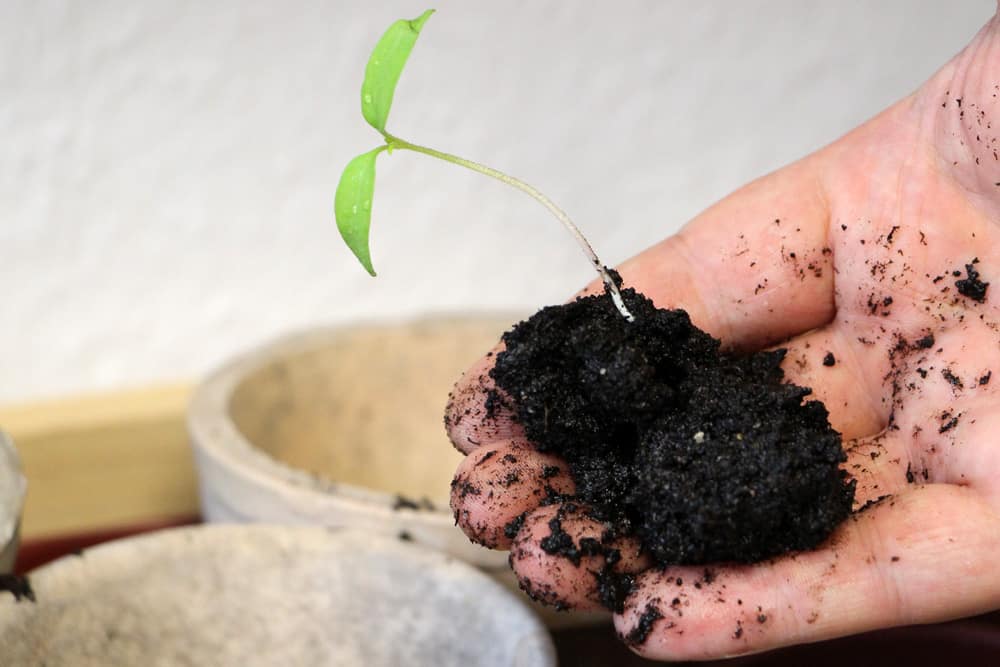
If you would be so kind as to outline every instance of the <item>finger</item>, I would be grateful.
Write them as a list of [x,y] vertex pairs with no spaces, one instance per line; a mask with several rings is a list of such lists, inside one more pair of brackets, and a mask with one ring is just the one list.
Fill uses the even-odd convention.
[[[743,349],[757,349],[830,322],[834,314],[833,254],[828,243],[829,212],[817,172],[817,158],[813,156],[748,184],[699,215],[677,234],[635,256],[618,267],[626,285],[643,292],[660,307],[684,308],[697,326],[722,340],[725,345]],[[593,283],[589,290],[600,290],[600,284]]]
[[460,463],[451,487],[451,504],[457,524],[472,541],[492,549],[507,549],[528,512],[535,509],[545,498],[560,494],[567,495],[574,493],[575,488],[566,465],[555,456],[540,453],[521,443],[510,442],[485,446],[469,455]]
[[1000,543],[1000,519],[983,498],[970,489],[948,485],[928,485],[913,488],[856,516],[844,523],[824,549],[788,556],[756,566],[723,566],[713,570],[711,584],[696,583],[704,568],[674,568],[664,571],[649,571],[639,576],[636,591],[628,600],[624,614],[615,617],[616,628],[638,653],[653,659],[701,659],[761,651],[792,644],[809,642],[898,625],[935,622],[985,611],[996,606],[996,591],[1000,585],[1000,572],[993,562]]
[[620,611],[633,580],[632,575],[648,567],[649,561],[634,538],[611,536],[606,525],[588,516],[584,508],[573,503],[541,507],[527,516],[511,547],[510,562],[522,589],[534,600],[562,609],[591,610],[617,607]]
[[524,440],[524,429],[517,421],[511,402],[504,392],[496,389],[493,379],[489,376],[496,354],[503,349],[502,343],[478,361],[463,374],[450,394],[445,410],[445,426],[449,439],[458,450],[467,454],[483,444],[514,440]]

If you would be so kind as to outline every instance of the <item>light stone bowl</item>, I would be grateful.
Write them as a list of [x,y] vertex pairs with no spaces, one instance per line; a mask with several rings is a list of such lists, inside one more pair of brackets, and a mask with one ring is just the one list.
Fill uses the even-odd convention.
[[[357,529],[393,537],[403,534],[413,541],[476,565],[509,587],[518,588],[504,553],[473,545],[455,524],[448,503],[451,478],[462,457],[448,442],[442,422],[446,398],[460,374],[496,344],[518,315],[429,318],[398,324],[315,329],[287,336],[238,356],[205,379],[196,390],[189,407],[188,423],[199,480],[202,513],[205,521],[310,524]],[[567,614],[536,607],[551,628],[607,621],[608,613]],[[429,500],[434,509],[400,509],[399,495],[415,501]]]
[[[404,532],[415,541],[487,569],[506,568],[506,556],[472,545],[456,526],[448,504],[451,478],[462,457],[447,440],[442,420],[447,394],[463,371],[496,343],[514,318],[430,318],[411,323],[312,330],[278,339],[234,359],[200,383],[189,406],[188,423],[198,473],[202,512],[205,521],[310,524],[361,529],[394,537]],[[429,500],[434,509],[400,507],[400,497],[419,503]]]
[[19,541],[19,528],[26,487],[26,481],[23,475],[18,455],[10,438],[0,431],[0,574],[12,572],[15,563]]
[[442,554],[393,539],[319,527],[216,524],[170,530],[102,545],[44,566],[30,575],[36,603],[0,593],[0,642],[5,667],[89,667],[203,665],[219,667],[323,666],[552,667],[555,663],[552,641],[538,619],[510,592],[474,568]]

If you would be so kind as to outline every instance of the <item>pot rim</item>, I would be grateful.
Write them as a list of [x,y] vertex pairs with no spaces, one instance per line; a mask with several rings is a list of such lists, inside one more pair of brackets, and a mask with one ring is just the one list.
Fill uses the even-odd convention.
[[20,458],[12,440],[4,431],[0,429],[0,551],[15,539],[23,508],[27,487],[27,481],[23,474]]
[[430,315],[410,319],[312,327],[283,335],[236,355],[212,372],[195,388],[187,412],[187,424],[193,448],[228,469],[287,495],[324,499],[325,503],[352,511],[366,511],[386,520],[406,512],[407,520],[435,527],[450,527],[453,523],[452,513],[444,508],[412,510],[406,508],[396,509],[397,495],[348,482],[328,480],[278,460],[252,444],[240,431],[230,417],[229,406],[236,387],[247,377],[273,363],[276,356],[292,356],[316,349],[329,343],[331,339],[374,327],[388,329],[401,326],[437,328],[448,323],[481,322],[486,318],[516,322],[520,316],[511,313],[456,314]]

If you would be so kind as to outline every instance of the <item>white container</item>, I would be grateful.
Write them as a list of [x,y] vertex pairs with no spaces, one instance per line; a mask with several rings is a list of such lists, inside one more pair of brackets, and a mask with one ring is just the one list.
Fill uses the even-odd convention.
[[[473,564],[515,591],[518,583],[507,565],[507,554],[473,545],[457,526],[447,503],[453,474],[462,457],[447,440],[442,420],[447,396],[460,374],[492,347],[518,317],[512,316],[432,318],[401,324],[318,329],[285,337],[235,358],[199,384],[189,406],[188,423],[198,475],[203,518],[207,521],[309,524],[358,529],[393,537],[400,535]],[[534,604],[550,628],[608,622],[607,612],[565,614]],[[416,501],[429,498],[434,509],[401,509],[400,496]]]
[[[207,378],[197,389],[190,404],[188,423],[198,472],[203,517],[208,521],[319,524],[334,527],[357,528],[394,537],[403,534],[419,543],[487,569],[506,570],[506,555],[471,544],[455,524],[448,502],[451,477],[462,456],[447,441],[442,420],[446,396],[462,371],[494,345],[513,318],[447,318],[392,325],[321,329],[289,336],[240,356]],[[401,508],[401,497],[415,501],[430,500],[434,509]]]
[[0,430],[0,574],[12,572],[15,563],[19,542],[19,526],[27,484],[23,475],[19,458],[12,441]]
[[211,525],[170,530],[106,544],[44,566],[29,576],[37,602],[15,602],[12,596],[0,595],[0,643],[5,667],[89,667],[203,665],[218,667],[324,666],[551,667],[556,664],[551,639],[541,624],[512,593],[473,568],[441,554],[393,539],[307,526]]

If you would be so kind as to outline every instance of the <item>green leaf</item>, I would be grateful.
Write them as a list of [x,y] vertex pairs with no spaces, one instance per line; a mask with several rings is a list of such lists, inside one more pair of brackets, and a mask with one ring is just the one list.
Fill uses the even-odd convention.
[[430,9],[414,20],[398,20],[385,32],[373,50],[367,65],[361,91],[362,112],[367,122],[381,133],[385,134],[385,127],[399,77],[414,46],[422,27],[434,11]]
[[338,229],[345,242],[370,275],[376,275],[371,262],[369,244],[370,221],[375,179],[375,167],[376,157],[388,146],[380,146],[351,160],[345,168],[335,194],[335,215]]

